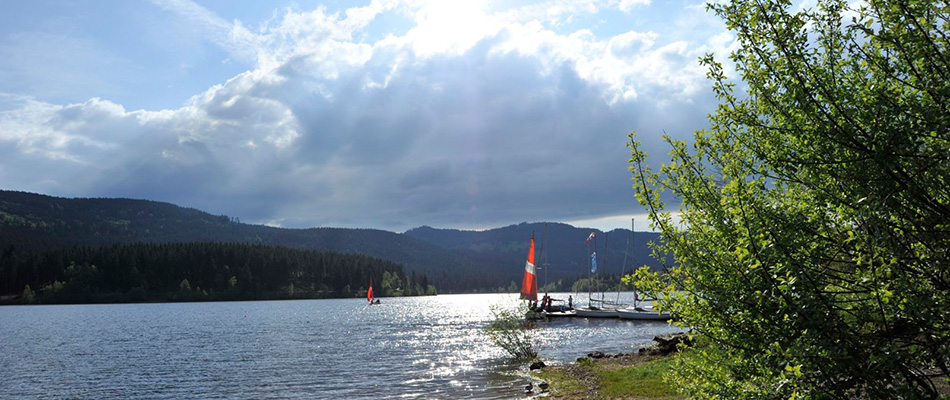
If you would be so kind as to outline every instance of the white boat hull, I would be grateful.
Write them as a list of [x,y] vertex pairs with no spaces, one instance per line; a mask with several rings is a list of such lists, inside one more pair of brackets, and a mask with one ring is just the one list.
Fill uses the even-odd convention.
[[640,320],[658,320],[662,321],[669,320],[672,318],[670,314],[666,312],[658,312],[651,309],[639,308],[641,309],[630,308],[621,310],[617,310],[617,314],[621,319]]
[[576,314],[574,310],[570,310],[566,311],[552,311],[546,312],[546,316],[550,318],[553,317],[572,317],[576,316]]
[[575,313],[577,317],[594,318],[617,318],[618,316],[617,310],[613,309],[604,309],[581,307],[579,308],[575,308]]

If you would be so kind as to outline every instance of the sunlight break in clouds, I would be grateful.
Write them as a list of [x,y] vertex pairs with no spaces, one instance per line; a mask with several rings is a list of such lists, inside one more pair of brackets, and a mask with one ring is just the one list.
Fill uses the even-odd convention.
[[[663,131],[681,137],[700,127],[715,104],[696,59],[705,52],[724,53],[733,42],[709,16],[646,1],[552,1],[502,8],[494,2],[377,1],[344,10],[279,8],[253,24],[226,18],[192,1],[157,2],[151,11],[193,25],[197,44],[224,51],[229,60],[243,64],[248,70],[196,91],[183,106],[161,110],[130,110],[104,97],[62,106],[27,93],[0,94],[0,180],[5,188],[68,196],[115,196],[163,200],[256,222],[293,227],[326,226],[368,227],[401,230],[424,224],[449,227],[488,227],[524,221],[613,221],[640,212],[632,197],[625,135],[634,129],[657,156],[666,153],[656,135]],[[696,32],[666,31],[666,26],[695,26]]]

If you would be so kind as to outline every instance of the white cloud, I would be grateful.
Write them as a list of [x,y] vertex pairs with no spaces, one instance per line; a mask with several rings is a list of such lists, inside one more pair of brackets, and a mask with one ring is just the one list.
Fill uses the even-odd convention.
[[638,6],[650,5],[651,0],[621,0],[619,3],[618,8],[622,11],[626,12],[630,12],[634,8]]
[[[338,12],[284,10],[280,16],[255,29],[224,20],[191,1],[159,3],[202,27],[209,39],[252,68],[195,95],[180,109],[128,111],[118,104],[96,98],[66,107],[26,98],[0,100],[9,104],[0,111],[0,146],[14,145],[16,155],[0,162],[0,180],[11,187],[54,194],[139,197],[166,200],[255,221],[292,226],[334,225],[402,229],[421,224],[481,226],[531,220],[589,220],[623,213],[633,206],[627,164],[626,133],[632,130],[653,133],[663,130],[685,133],[699,127],[712,104],[696,59],[704,50],[729,48],[730,38],[712,33],[706,41],[673,40],[661,32],[632,30],[602,38],[585,29],[560,34],[551,27],[578,14],[649,6],[649,2],[554,1],[493,14],[475,1],[460,9],[441,2],[374,1],[367,6]],[[370,44],[358,39],[383,12],[410,16],[416,25],[403,35],[390,35]],[[11,169],[14,162],[43,166],[28,173]],[[646,141],[659,150],[656,138]]]

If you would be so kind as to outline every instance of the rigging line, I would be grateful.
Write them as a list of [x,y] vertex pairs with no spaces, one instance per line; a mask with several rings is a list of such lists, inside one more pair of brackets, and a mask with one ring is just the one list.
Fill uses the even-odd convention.
[[[622,287],[622,282],[623,274],[625,270],[625,266],[627,261],[628,252],[631,240],[629,236],[626,242],[623,262],[621,266],[620,279],[620,283],[618,283],[617,297],[617,303],[620,303],[620,290]],[[631,237],[633,233],[631,230]]]

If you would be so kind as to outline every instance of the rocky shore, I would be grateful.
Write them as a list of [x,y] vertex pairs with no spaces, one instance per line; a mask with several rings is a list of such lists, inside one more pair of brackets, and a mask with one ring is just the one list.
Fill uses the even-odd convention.
[[542,363],[531,364],[531,382],[525,386],[526,394],[531,397],[555,399],[678,399],[682,398],[661,379],[674,360],[670,355],[677,351],[679,343],[690,344],[690,338],[685,335],[675,335],[671,337],[655,337],[656,346],[640,349],[636,352],[611,354],[596,351],[579,358],[573,363],[555,366],[547,366]]

